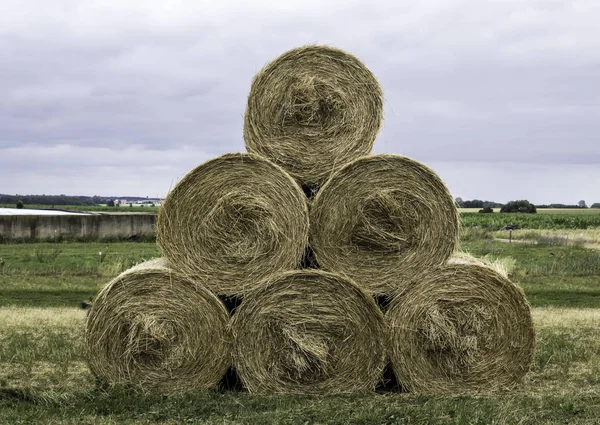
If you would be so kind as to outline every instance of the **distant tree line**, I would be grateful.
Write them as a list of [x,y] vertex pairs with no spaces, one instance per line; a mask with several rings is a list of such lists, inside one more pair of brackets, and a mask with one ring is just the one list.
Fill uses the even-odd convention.
[[[63,194],[59,195],[14,195],[0,194],[0,204],[15,204],[19,201],[26,205],[54,205],[58,206],[65,205],[90,206],[110,203],[115,204],[114,200],[122,197],[111,196],[107,197],[91,196],[67,196]],[[145,197],[124,197],[130,200],[143,200],[148,199]]]
[[[552,204],[536,205],[537,208],[546,209],[544,208],[559,209],[570,209],[583,208],[587,208],[587,206],[584,201],[580,201],[577,205],[561,204]],[[595,204],[593,205],[597,205],[599,204]]]
[[88,206],[95,205],[99,203],[106,203],[104,202],[100,202],[101,198],[85,196],[48,195],[0,195],[0,204],[16,204],[20,199],[24,204],[51,205],[77,205]]
[[[476,199],[472,200],[464,200],[459,197],[455,199],[456,205],[460,208],[481,208],[479,212],[482,213],[493,213],[493,208],[500,208],[500,212],[520,212],[533,213],[537,212],[537,209],[580,209],[588,208],[584,200],[579,201],[578,204],[562,204],[558,203],[550,204],[534,205],[526,200],[521,200],[511,201],[506,204],[499,203],[491,201],[485,201]],[[590,206],[590,208],[600,208],[600,203],[595,203]]]
[[491,201],[478,200],[478,199],[464,201],[462,198],[456,198],[455,201],[458,207],[463,208],[502,208],[503,204]]

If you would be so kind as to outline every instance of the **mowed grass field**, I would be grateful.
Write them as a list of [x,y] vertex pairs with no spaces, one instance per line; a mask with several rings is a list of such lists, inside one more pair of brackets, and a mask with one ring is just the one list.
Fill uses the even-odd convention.
[[[140,261],[160,255],[154,242],[0,244],[0,424],[60,423],[139,424],[159,423],[164,424],[194,423],[205,424],[431,424],[511,423],[528,424],[600,423],[600,251],[585,244],[598,238],[600,230],[586,223],[584,228],[531,228],[516,232],[531,232],[519,242],[507,243],[502,232],[495,229],[494,220],[501,214],[490,214],[488,225],[464,225],[461,246],[472,254],[501,260],[510,270],[512,280],[522,286],[531,305],[536,331],[536,357],[531,371],[517,389],[506,393],[463,396],[427,397],[401,393],[356,394],[339,396],[254,396],[244,392],[218,391],[169,397],[152,396],[100,389],[86,366],[83,336],[86,314],[78,304],[95,296],[98,290],[121,271]],[[586,242],[575,242],[575,235]],[[564,232],[571,236],[565,243]]]

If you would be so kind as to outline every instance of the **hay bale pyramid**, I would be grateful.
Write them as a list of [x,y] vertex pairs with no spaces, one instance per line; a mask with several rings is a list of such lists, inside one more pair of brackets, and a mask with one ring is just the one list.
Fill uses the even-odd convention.
[[245,391],[266,394],[321,394],[374,391],[382,382],[389,365],[398,384],[393,388],[423,394],[477,393],[504,390],[516,386],[531,367],[535,342],[530,309],[521,289],[492,264],[457,253],[460,218],[452,196],[441,178],[426,165],[404,156],[387,154],[370,155],[383,118],[383,94],[377,79],[359,59],[339,49],[322,46],[306,46],[288,51],[264,67],[253,79],[246,109],[243,134],[248,152],[226,154],[195,167],[170,191],[157,215],[157,242],[164,257],[124,272],[101,291],[91,309],[86,328],[89,365],[98,380],[109,386],[127,386],[150,392],[169,393],[217,388],[229,367],[236,371]]

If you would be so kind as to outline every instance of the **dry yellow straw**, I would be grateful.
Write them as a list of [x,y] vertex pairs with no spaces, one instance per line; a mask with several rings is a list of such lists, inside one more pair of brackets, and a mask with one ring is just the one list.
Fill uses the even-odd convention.
[[283,169],[258,155],[238,153],[222,155],[199,166],[186,175],[167,196],[158,214],[157,227],[157,241],[164,255],[175,269],[194,280],[201,282],[218,294],[243,294],[253,289],[261,279],[274,273],[295,268],[300,262],[307,245],[309,223],[307,199],[299,186]]
[[231,363],[230,340],[227,327],[229,318],[225,308],[218,298],[206,289],[185,279],[167,267],[164,260],[155,260],[138,265],[118,276],[101,291],[94,302],[87,321],[86,338],[90,370],[101,380],[112,386],[129,386],[146,392],[171,393],[212,388],[216,386]]
[[263,281],[264,287],[248,295],[233,316],[232,327],[234,335],[234,365],[247,389],[252,393],[300,393],[323,394],[373,390],[380,379],[385,363],[385,328],[382,314],[373,300],[351,281],[339,275],[316,270],[300,270],[283,273]]
[[452,197],[444,183],[430,168],[405,156],[382,154],[360,158],[337,172],[322,188],[314,200],[311,209],[310,243],[317,261],[323,269],[346,274],[363,288],[377,294],[389,294],[421,272],[444,263],[455,250],[458,242],[459,216]]
[[432,271],[399,294],[392,302],[386,316],[390,334],[389,351],[392,365],[398,380],[404,388],[412,392],[428,394],[452,394],[476,392],[491,392],[512,387],[520,381],[530,368],[534,352],[534,330],[529,306],[521,289],[513,284],[492,267],[476,262],[472,264],[465,263],[463,258],[458,264],[449,264]]
[[290,50],[267,65],[254,78],[248,99],[244,128],[244,137],[248,151],[263,155],[285,168],[300,184],[315,188],[321,184],[336,170],[347,163],[370,152],[382,122],[383,96],[378,81],[362,62],[352,55],[336,48],[310,45]]

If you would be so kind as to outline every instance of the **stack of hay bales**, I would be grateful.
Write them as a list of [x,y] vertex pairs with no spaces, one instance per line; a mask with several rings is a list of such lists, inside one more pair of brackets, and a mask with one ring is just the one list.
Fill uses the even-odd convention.
[[[531,366],[534,338],[529,307],[521,290],[492,265],[457,253],[459,218],[452,196],[443,181],[428,166],[401,155],[369,155],[382,122],[383,96],[379,83],[362,62],[346,52],[329,47],[309,46],[289,51],[267,65],[252,81],[244,122],[244,137],[248,153],[227,154],[202,164],[186,175],[166,197],[157,220],[157,241],[165,259],[137,267],[116,278],[99,294],[88,319],[88,344],[91,371],[110,385],[125,384],[148,390],[166,392],[214,388],[228,367],[233,365],[246,389],[254,393],[333,393],[375,390],[388,361],[403,389],[420,393],[478,392],[508,388],[518,383]],[[242,301],[228,317],[222,301],[233,297]],[[387,311],[375,302],[384,298]]]

